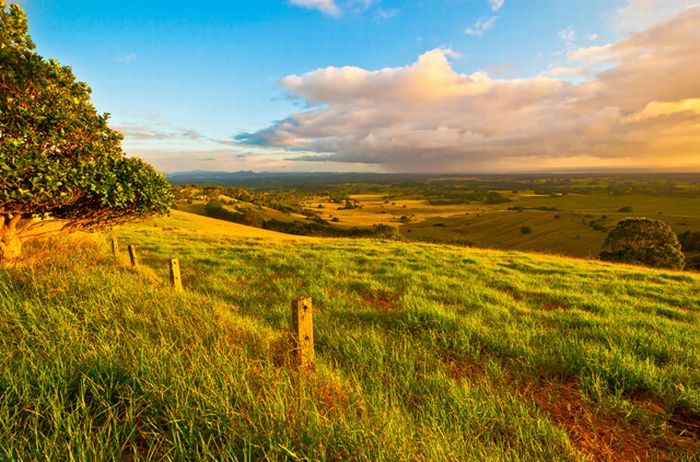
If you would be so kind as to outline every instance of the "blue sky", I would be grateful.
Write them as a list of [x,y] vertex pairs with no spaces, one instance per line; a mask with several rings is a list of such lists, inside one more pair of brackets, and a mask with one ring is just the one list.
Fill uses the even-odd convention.
[[[653,1],[553,0],[436,0],[432,1],[352,0],[161,1],[51,0],[18,0],[29,16],[31,34],[40,53],[73,67],[77,77],[93,87],[93,100],[99,110],[112,113],[112,125],[126,133],[125,148],[129,154],[143,157],[164,171],[205,169],[214,170],[401,170],[397,152],[388,157],[351,156],[366,147],[356,146],[346,152],[326,142],[330,136],[313,134],[334,128],[318,124],[297,139],[315,139],[314,143],[284,142],[263,135],[298,114],[333,109],[336,102],[312,99],[309,88],[293,89],[278,82],[292,75],[302,76],[323,68],[353,66],[366,71],[407,68],[430,50],[448,50],[445,55],[453,74],[466,77],[480,71],[499,81],[532,80],[548,70],[582,65],[571,61],[572,51],[617,43],[634,31],[654,26],[656,20],[670,19],[696,2],[665,0],[674,7],[645,11]],[[454,162],[454,152],[440,169],[447,170],[489,170],[472,162]],[[580,74],[556,72],[559,80],[575,84],[586,78]],[[233,137],[243,132],[253,134],[255,142],[236,144]],[[337,110],[361,110],[345,101]],[[422,170],[418,161],[411,164],[410,170]],[[286,161],[299,156],[311,161]]]

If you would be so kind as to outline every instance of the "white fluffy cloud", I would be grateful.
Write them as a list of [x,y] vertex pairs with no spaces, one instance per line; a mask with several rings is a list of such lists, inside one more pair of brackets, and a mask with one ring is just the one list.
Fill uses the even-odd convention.
[[[413,65],[371,71],[355,67],[331,67],[285,78],[279,83],[289,95],[315,107],[309,111],[296,113],[260,132],[238,136],[238,142],[267,146],[292,148],[315,153],[301,159],[357,163],[377,163],[387,169],[406,171],[485,171],[561,169],[616,167],[655,168],[700,168],[700,8],[691,8],[667,22],[613,44],[570,52],[572,67],[549,72],[533,78],[501,80],[479,71],[468,75],[455,72],[449,59],[456,55],[448,49],[436,49],[423,54]],[[561,79],[601,60],[608,61],[607,67],[580,84]]]
[[476,23],[472,26],[464,30],[467,35],[477,36],[481,36],[487,31],[493,28],[495,24],[498,19],[498,16],[493,16],[491,17],[483,17],[478,19]]
[[[288,0],[290,5],[313,9],[317,9],[328,15],[338,17],[347,12],[356,13],[362,13],[372,9],[372,7],[379,5],[380,0],[346,0],[342,1],[334,0]],[[395,10],[384,10],[378,7],[375,14],[381,19],[387,19],[395,14]]]
[[492,10],[492,11],[497,12],[505,5],[505,0],[488,0],[488,2]]
[[673,18],[681,12],[691,7],[700,5],[700,1],[696,0],[626,0],[623,6],[617,10],[613,17],[613,23],[616,28],[623,32],[636,32],[644,30],[662,21]]
[[340,11],[334,0],[289,0],[290,4],[307,8],[315,8],[327,14],[335,16],[339,15]]

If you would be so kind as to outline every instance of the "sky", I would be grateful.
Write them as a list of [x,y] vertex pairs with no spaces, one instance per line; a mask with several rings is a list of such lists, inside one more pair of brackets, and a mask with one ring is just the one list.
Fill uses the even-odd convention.
[[141,157],[161,171],[324,171],[450,173],[633,171],[700,171],[700,0],[202,0],[195,2],[176,0],[17,0],[29,16],[30,32],[40,54],[72,67],[77,78],[90,84],[98,111],[111,113],[110,125],[125,135],[123,146],[128,155]]

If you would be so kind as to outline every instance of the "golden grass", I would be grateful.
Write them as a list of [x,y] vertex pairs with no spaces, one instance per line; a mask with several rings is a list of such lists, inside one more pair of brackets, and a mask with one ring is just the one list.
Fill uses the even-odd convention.
[[323,240],[319,238],[286,234],[207,217],[183,211],[173,210],[169,217],[156,218],[147,223],[153,227],[160,227],[163,231],[193,234],[203,238],[216,237],[229,237],[247,239],[262,239],[273,242],[317,242]]

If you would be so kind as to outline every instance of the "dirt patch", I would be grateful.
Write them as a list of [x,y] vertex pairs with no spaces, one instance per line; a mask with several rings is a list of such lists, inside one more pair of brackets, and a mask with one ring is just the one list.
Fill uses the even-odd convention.
[[456,381],[473,380],[476,378],[485,378],[485,370],[483,365],[475,363],[466,359],[460,357],[456,354],[452,352],[445,352],[445,354],[440,357],[442,364],[448,376]]
[[647,460],[650,448],[642,442],[619,421],[594,414],[585,403],[578,388],[575,384],[562,384],[550,382],[526,385],[522,392],[526,397],[530,399],[558,425],[566,431],[574,447],[594,460],[609,461]]
[[472,379],[475,377],[483,377],[484,373],[483,368],[478,365],[465,362],[453,359],[445,362],[445,368],[449,376],[456,381],[462,381],[466,379]]
[[700,417],[687,411],[677,410],[672,413],[669,419],[669,423],[672,425],[675,431],[679,436],[683,436],[697,440],[698,444],[697,443],[699,454],[700,452]]
[[[573,446],[591,460],[611,462],[634,461],[672,461],[677,460],[674,454],[698,454],[700,450],[700,441],[693,435],[680,436],[671,430],[662,435],[652,435],[639,426],[625,421],[623,417],[605,409],[593,411],[591,405],[586,402],[576,384],[546,381],[535,383],[528,383],[521,388],[520,393],[535,403],[539,409],[549,415],[556,425],[566,431]],[[698,421],[696,416],[672,416],[668,421],[670,425],[679,428],[683,426],[697,429]],[[663,407],[652,402],[648,408],[650,416],[665,417]]]
[[365,303],[373,306],[377,308],[381,311],[397,311],[396,300],[393,295],[385,292],[361,292],[360,295],[362,299]]

